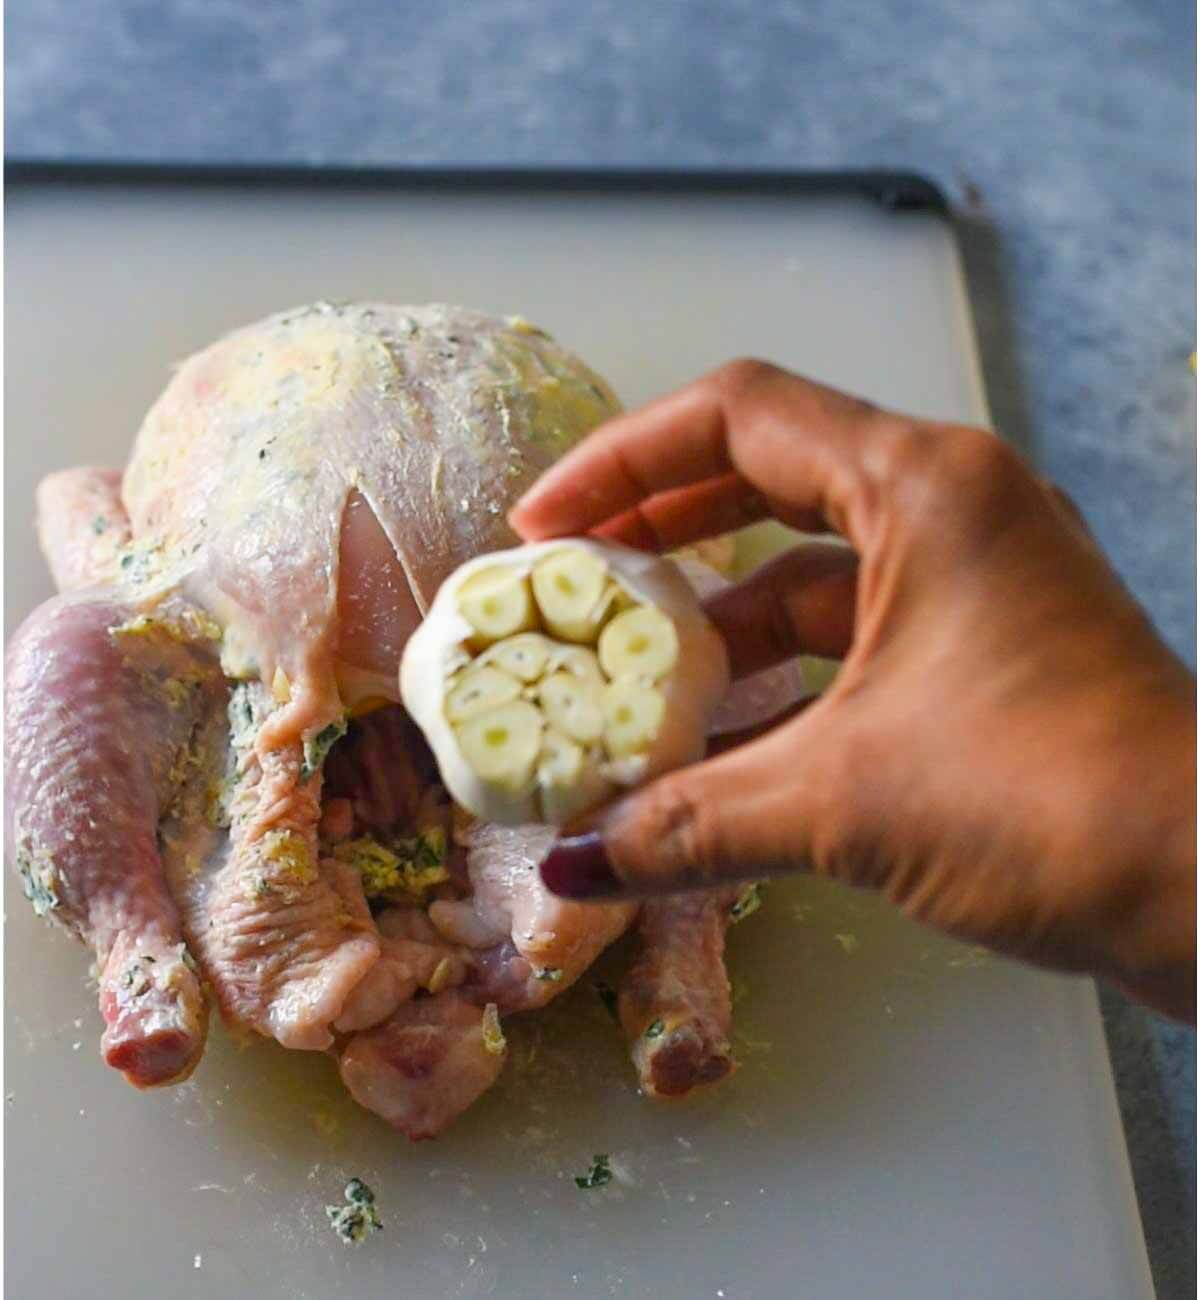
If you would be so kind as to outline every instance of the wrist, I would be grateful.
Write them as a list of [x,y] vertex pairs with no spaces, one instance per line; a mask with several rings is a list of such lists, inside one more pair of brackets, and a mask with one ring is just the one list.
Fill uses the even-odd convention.
[[1115,927],[1110,945],[1113,982],[1139,1001],[1164,1014],[1194,1023],[1196,1018],[1196,917],[1194,817],[1183,817],[1175,829],[1164,836],[1159,848],[1137,868],[1145,883],[1140,895]]
[[1112,791],[1096,827],[1096,849],[1106,887],[1103,967],[1100,972],[1138,1000],[1167,1015],[1194,1022],[1196,1014],[1196,858],[1194,705],[1190,699],[1172,701],[1142,717],[1135,743],[1116,771],[1121,791]]

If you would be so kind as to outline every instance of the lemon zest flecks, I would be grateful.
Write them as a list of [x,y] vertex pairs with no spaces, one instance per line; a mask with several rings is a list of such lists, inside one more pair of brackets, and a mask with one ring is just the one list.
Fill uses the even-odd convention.
[[447,847],[445,833],[436,826],[411,840],[401,842],[391,849],[366,835],[334,846],[333,857],[352,866],[359,872],[366,897],[398,897],[420,903],[432,888],[448,880],[450,876],[445,864]]
[[484,1010],[481,1029],[485,1049],[490,1053],[496,1055],[502,1055],[506,1050],[506,1039],[501,1026],[498,1012],[497,1003],[488,1003]]

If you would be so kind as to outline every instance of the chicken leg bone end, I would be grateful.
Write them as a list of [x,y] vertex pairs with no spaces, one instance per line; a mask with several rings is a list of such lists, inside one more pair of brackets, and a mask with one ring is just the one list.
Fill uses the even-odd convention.
[[100,1042],[105,1063],[121,1071],[133,1086],[147,1088],[179,1082],[189,1076],[199,1060],[204,1046],[208,1012],[202,988],[182,944],[153,943],[124,931],[113,946],[101,976],[100,1009],[107,1026]]

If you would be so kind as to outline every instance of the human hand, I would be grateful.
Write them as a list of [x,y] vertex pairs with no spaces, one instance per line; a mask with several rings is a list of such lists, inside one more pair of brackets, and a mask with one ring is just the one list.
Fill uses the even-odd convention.
[[1106,976],[1167,1014],[1195,1018],[1194,682],[1117,579],[1070,503],[998,439],[982,430],[918,420],[881,410],[763,363],[735,362],[659,401],[609,422],[547,472],[509,516],[526,540],[592,532],[642,547],[665,550],[770,516],[808,532],[836,531],[853,546],[801,545],[708,604],[727,641],[735,678],[803,652],[846,656],[834,683],[814,705],[751,742],[662,778],[627,797],[559,843],[541,867],[549,888],[574,897],[655,893],[803,869],[883,892],[908,914],[957,936],[1045,966]]

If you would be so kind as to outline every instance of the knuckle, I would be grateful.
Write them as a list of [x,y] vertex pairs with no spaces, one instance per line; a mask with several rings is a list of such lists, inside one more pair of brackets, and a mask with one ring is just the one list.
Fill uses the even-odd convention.
[[993,481],[1006,481],[1017,473],[1024,473],[1020,460],[1012,448],[999,437],[983,429],[969,426],[956,426],[948,430],[944,440],[944,457],[950,469],[972,480]]
[[713,372],[711,378],[716,389],[724,395],[733,395],[761,387],[779,377],[784,372],[771,363],[757,358],[743,357],[726,362]]
[[885,490],[902,496],[914,490],[924,496],[931,493],[964,501],[1010,494],[1020,481],[1032,478],[1014,451],[997,436],[981,428],[905,421],[899,422],[881,443],[874,476]]
[[886,425],[880,430],[883,436],[871,443],[868,466],[872,478],[886,490],[906,484],[927,474],[938,449],[931,430],[926,426],[906,421]]
[[653,784],[641,795],[638,839],[649,849],[653,870],[684,884],[710,879],[717,869],[717,825],[712,803],[699,797],[684,780],[678,777],[666,777]]

